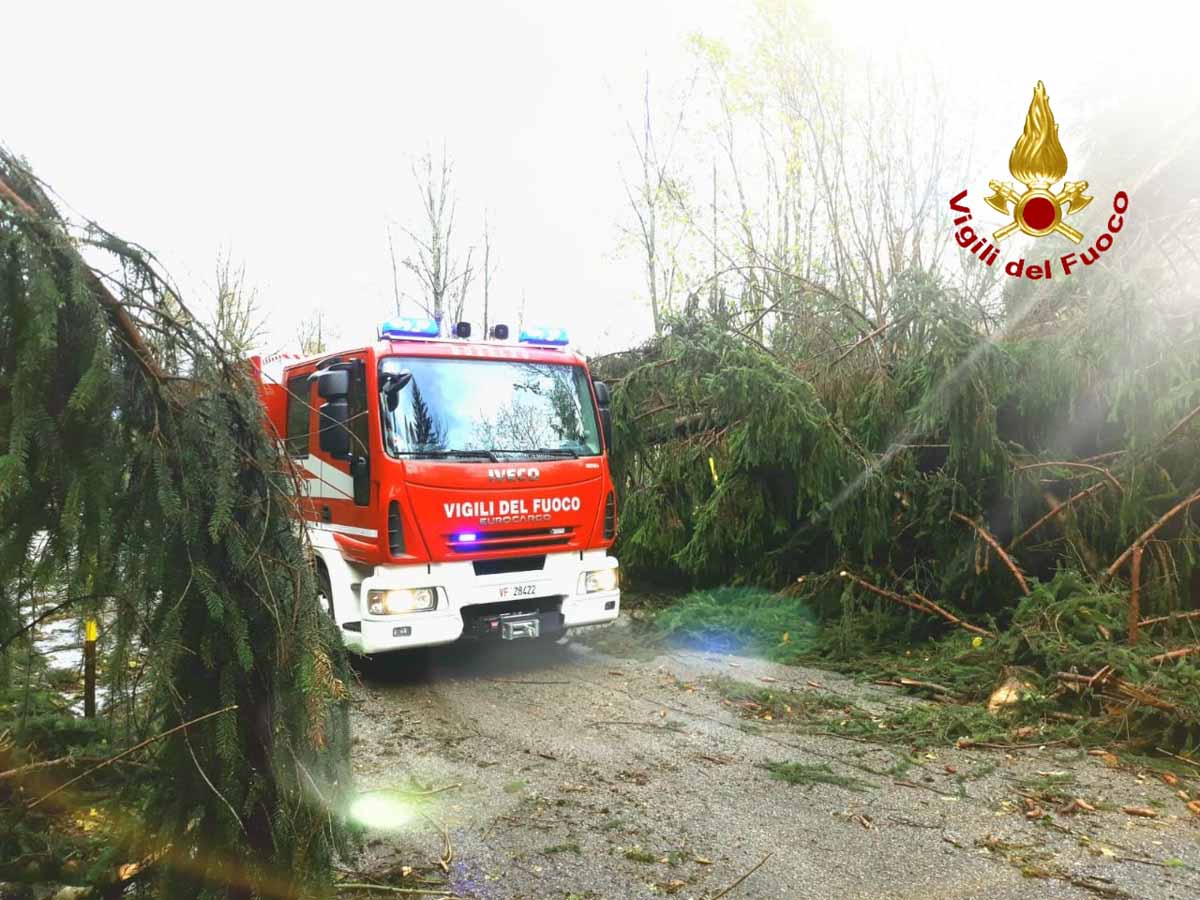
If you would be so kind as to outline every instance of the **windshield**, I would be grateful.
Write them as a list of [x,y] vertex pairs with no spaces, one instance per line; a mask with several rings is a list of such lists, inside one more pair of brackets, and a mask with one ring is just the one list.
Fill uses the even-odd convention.
[[[601,454],[597,422],[586,372],[581,366],[484,359],[450,359],[386,357],[380,363],[380,384],[385,447],[391,456],[506,459],[593,456]],[[403,384],[405,372],[412,378]]]

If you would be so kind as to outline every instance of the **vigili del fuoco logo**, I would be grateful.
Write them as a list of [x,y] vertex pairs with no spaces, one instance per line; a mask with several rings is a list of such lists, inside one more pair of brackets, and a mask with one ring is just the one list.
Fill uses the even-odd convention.
[[[963,204],[969,192],[965,188],[950,200],[950,210],[959,214],[954,220],[956,242],[991,267],[999,257],[999,244],[1018,230],[1036,239],[1058,235],[1075,244],[1084,244],[1085,234],[1063,220],[1087,207],[1094,198],[1088,195],[1089,183],[1085,180],[1064,182],[1056,193],[1054,186],[1066,176],[1069,162],[1058,137],[1058,130],[1044,85],[1038,81],[1027,115],[1023,131],[1010,154],[1009,167],[1011,174],[1025,189],[1020,191],[1007,181],[989,180],[990,195],[984,199],[987,205],[1013,219],[993,233],[990,241],[968,224],[972,219],[970,208]],[[1113,245],[1114,237],[1122,228],[1129,201],[1126,191],[1118,191],[1112,199],[1112,211],[1105,230],[1084,250],[1028,263],[1024,258],[1011,260],[1004,265],[1006,275],[1036,280],[1053,278],[1056,266],[1063,275],[1070,275],[1080,265],[1091,266]]]

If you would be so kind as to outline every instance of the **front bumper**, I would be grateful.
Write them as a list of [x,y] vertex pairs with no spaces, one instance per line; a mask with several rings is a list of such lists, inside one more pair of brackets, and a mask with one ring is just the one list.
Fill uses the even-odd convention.
[[[464,609],[509,605],[553,599],[559,602],[565,628],[615,621],[620,609],[620,589],[581,594],[583,573],[618,566],[617,560],[602,550],[548,554],[543,569],[535,571],[477,575],[471,561],[423,565],[378,567],[373,575],[362,581],[359,592],[362,613],[357,632],[345,628],[342,633],[347,648],[365,654],[452,643],[464,635]],[[389,616],[370,616],[365,604],[370,590],[437,587],[439,596],[436,610]]]

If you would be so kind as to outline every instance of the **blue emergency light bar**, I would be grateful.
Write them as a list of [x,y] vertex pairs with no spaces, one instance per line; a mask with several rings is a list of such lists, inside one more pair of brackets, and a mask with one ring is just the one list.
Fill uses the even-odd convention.
[[569,343],[567,331],[563,328],[535,327],[531,328],[523,328],[520,333],[519,341],[525,343],[554,346],[565,346]]
[[474,543],[477,539],[477,533],[473,532],[463,532],[456,535],[454,539],[458,543]]
[[414,317],[397,317],[386,321],[379,327],[379,336],[383,338],[414,337],[435,338],[439,336],[441,330],[438,323],[434,318]]

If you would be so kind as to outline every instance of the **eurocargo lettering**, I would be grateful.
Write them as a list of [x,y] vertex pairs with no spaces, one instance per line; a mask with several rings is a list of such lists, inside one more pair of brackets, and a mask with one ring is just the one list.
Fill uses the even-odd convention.
[[593,381],[583,359],[566,348],[566,334],[555,329],[527,329],[513,342],[505,326],[495,326],[485,341],[470,341],[470,325],[458,322],[447,337],[434,319],[395,319],[381,326],[376,343],[302,359],[253,360],[269,422],[295,464],[304,487],[299,505],[314,552],[320,604],[338,626],[348,648],[367,654],[448,643],[461,639],[560,639],[572,627],[609,622],[618,616],[620,600],[618,564],[610,552],[617,530],[617,509],[608,459],[612,431],[607,386]]

